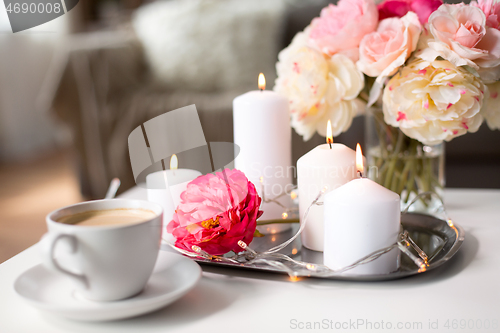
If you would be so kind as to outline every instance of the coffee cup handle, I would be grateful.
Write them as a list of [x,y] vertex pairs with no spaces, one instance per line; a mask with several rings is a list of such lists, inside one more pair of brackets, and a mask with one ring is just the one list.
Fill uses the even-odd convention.
[[84,274],[78,274],[70,271],[61,266],[57,260],[54,256],[54,252],[56,245],[59,241],[65,241],[69,243],[71,249],[71,253],[76,253],[78,246],[78,242],[77,238],[73,235],[60,233],[46,233],[42,238],[40,242],[42,253],[43,261],[44,265],[48,268],[66,275],[70,277],[75,280],[86,288],[88,288],[88,280]]

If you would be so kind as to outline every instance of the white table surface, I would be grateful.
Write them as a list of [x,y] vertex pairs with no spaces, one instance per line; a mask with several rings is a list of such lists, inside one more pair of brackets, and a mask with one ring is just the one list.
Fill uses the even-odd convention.
[[[139,317],[120,321],[100,323],[89,323],[77,322],[42,314],[28,305],[15,294],[12,286],[16,277],[29,268],[40,263],[36,244],[0,265],[0,333],[21,332],[187,332],[191,333],[216,332],[283,332],[312,331],[387,332],[500,332],[500,190],[462,190],[450,189],[445,192],[446,205],[451,217],[466,230],[465,242],[455,257],[438,269],[413,277],[387,282],[345,282],[305,278],[293,283],[284,276],[227,269],[204,268],[203,276],[198,285],[184,297],[164,309]],[[135,188],[121,196],[131,198],[145,198],[144,189]],[[325,326],[315,330],[305,328],[315,322]],[[342,325],[344,330],[334,328]],[[465,323],[466,329],[459,328]],[[483,328],[489,323],[490,329]]]

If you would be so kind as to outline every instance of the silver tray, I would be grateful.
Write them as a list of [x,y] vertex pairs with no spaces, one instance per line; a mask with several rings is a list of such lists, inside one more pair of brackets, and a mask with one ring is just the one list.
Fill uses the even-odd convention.
[[[402,214],[401,222],[404,229],[408,231],[410,236],[414,241],[429,257],[427,271],[431,270],[440,266],[450,259],[459,249],[465,238],[465,232],[460,226],[456,225],[451,226],[445,221],[429,215],[413,213]],[[311,277],[338,280],[378,281],[396,279],[423,273],[407,255],[401,253],[401,264],[399,270],[388,274],[378,275],[350,275],[346,273],[333,276],[323,277],[311,275]],[[303,248],[299,237],[280,252],[289,256],[294,259],[315,264],[323,264],[323,253]],[[299,225],[294,225],[291,230],[254,239],[250,246],[257,252],[263,252],[291,238],[297,231]],[[195,261],[202,265],[206,265],[255,271],[288,274],[283,270],[268,266],[229,263],[213,261],[196,257]]]

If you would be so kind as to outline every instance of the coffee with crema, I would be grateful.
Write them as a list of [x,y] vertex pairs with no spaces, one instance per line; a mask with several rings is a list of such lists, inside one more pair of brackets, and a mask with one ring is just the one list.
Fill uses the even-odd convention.
[[137,224],[154,218],[157,214],[149,210],[143,209],[130,209],[124,208],[122,209],[96,210],[79,213],[62,217],[57,220],[57,222],[82,226],[99,226],[120,225]]

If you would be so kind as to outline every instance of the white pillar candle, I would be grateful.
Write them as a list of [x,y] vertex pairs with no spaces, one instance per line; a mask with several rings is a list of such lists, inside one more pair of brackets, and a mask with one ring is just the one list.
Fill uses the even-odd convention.
[[[339,187],[356,178],[355,157],[355,151],[342,144],[332,143],[331,130],[330,122],[328,122],[327,133],[327,144],[323,144],[316,147],[301,157],[297,162],[298,189],[299,195],[299,209],[301,224],[305,212],[322,189],[327,185],[327,192]],[[316,251],[323,251],[324,245],[324,238],[323,207],[315,205],[311,207],[308,216],[306,225],[301,235],[302,245],[309,249]]]
[[[259,91],[251,91],[235,98],[233,102],[233,118],[234,142],[239,148],[239,153],[235,159],[235,168],[243,172],[246,176],[255,186],[260,196],[267,200],[275,198],[284,192],[291,192],[292,185],[293,169],[291,163],[291,134],[290,119],[288,107],[288,99],[272,91],[265,91],[265,81],[261,83],[263,75],[259,77]],[[260,220],[267,220],[282,219],[286,209],[273,202],[263,202],[261,208],[264,212]],[[290,228],[290,224],[272,224],[257,228],[263,233],[274,233],[281,232]],[[291,203],[290,195],[284,195],[276,200],[289,209]]]
[[171,170],[165,170],[152,173],[146,176],[147,194],[148,201],[160,204],[164,208],[163,221],[164,227],[170,222],[175,211],[180,202],[180,194],[185,191],[188,183],[202,174],[198,171],[190,169],[177,169],[177,158],[174,153],[171,159]]
[[[400,229],[400,196],[367,178],[360,178],[352,181],[327,194],[324,200],[325,243],[323,257],[325,265],[334,270],[348,266],[373,252],[394,244],[397,240]],[[371,262],[361,265],[345,272],[346,275],[367,275],[386,274],[397,270],[399,266],[399,250],[396,248]],[[362,167],[358,169],[362,172]]]

